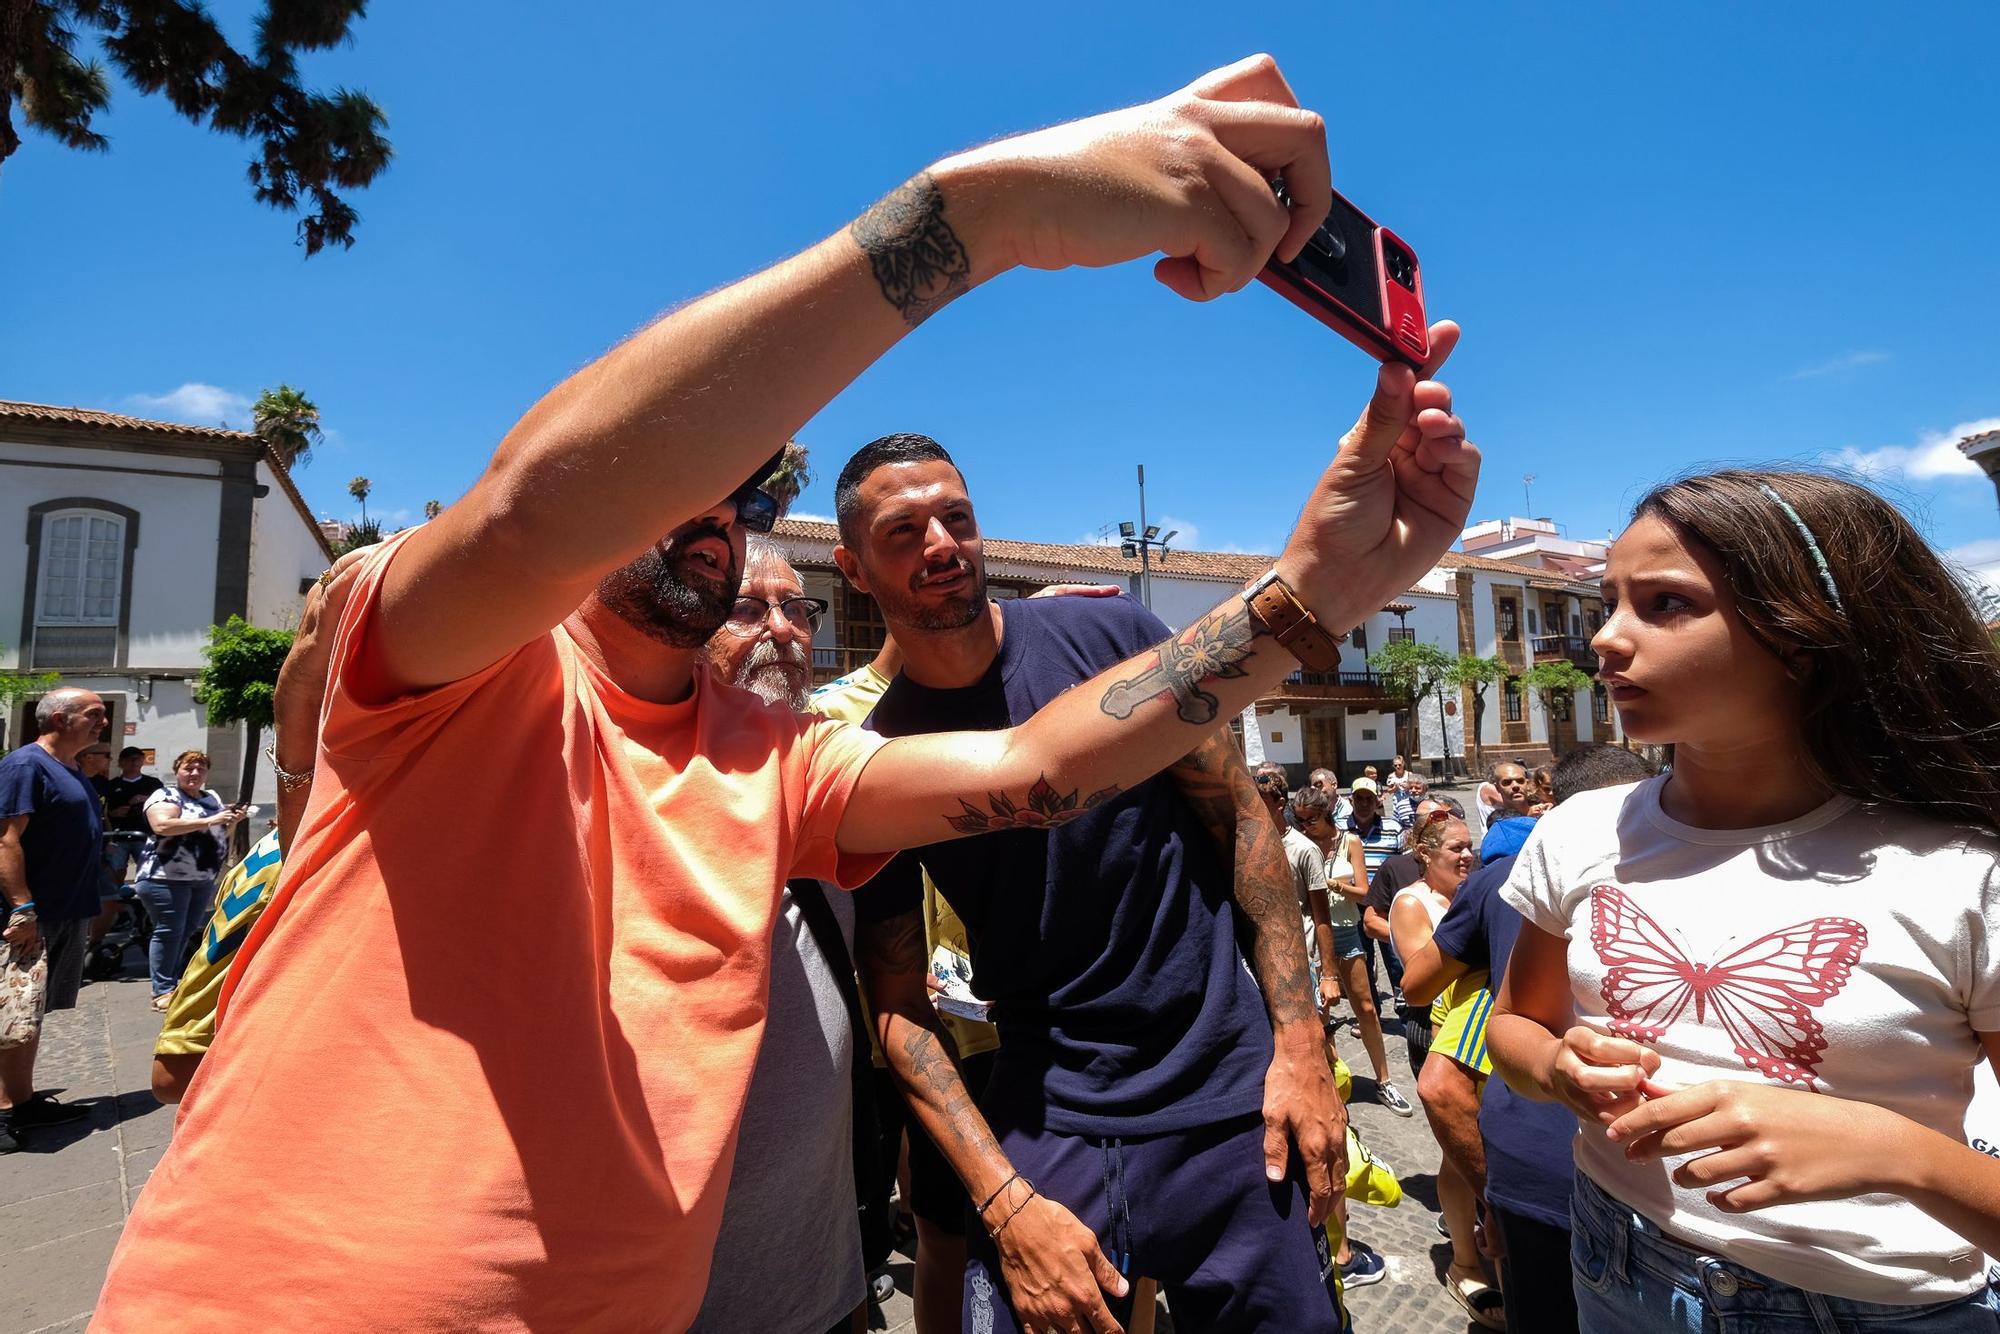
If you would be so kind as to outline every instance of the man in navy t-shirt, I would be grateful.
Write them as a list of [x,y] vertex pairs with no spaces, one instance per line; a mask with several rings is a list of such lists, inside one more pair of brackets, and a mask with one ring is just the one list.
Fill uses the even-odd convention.
[[[982,1226],[969,1230],[963,1327],[984,1330],[1102,1327],[1103,1318],[1130,1319],[1129,1280],[1158,1279],[1185,1326],[1338,1331],[1342,1326],[1299,1172],[1286,1170],[1291,1140],[1322,1212],[1342,1178],[1344,1114],[1332,1089],[1306,978],[1304,945],[1283,849],[1228,735],[1218,733],[1170,771],[1123,792],[1073,792],[1050,780],[1018,806],[1002,798],[965,807],[953,826],[1000,833],[906,852],[858,895],[857,959],[889,1061],[922,1124],[965,1182]],[[886,735],[1008,728],[1072,686],[1168,637],[1168,627],[1127,597],[988,602],[978,530],[962,476],[935,440],[907,434],[874,441],[847,463],[836,488],[842,573],[876,600],[906,660],[868,724]],[[1003,1041],[987,1088],[968,1092],[959,1080],[925,991],[920,866],[967,927],[974,993],[989,1002]],[[1051,829],[1052,814],[1087,811]]]
[[108,718],[102,700],[91,691],[69,688],[45,694],[35,707],[37,738],[0,760],[0,891],[7,915],[0,952],[0,968],[13,971],[31,967],[38,955],[47,956],[44,1008],[34,1016],[33,1035],[0,1049],[0,1153],[20,1148],[17,1132],[76,1119],[85,1113],[33,1088],[41,1014],[74,1007],[83,977],[86,926],[99,912],[99,882],[103,840],[102,806],[93,788],[75,765],[77,755],[99,738]]

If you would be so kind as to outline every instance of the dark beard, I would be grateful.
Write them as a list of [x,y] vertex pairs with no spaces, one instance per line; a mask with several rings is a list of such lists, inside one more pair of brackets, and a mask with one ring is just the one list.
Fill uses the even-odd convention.
[[720,529],[699,529],[677,536],[664,553],[657,546],[604,578],[597,592],[600,601],[638,631],[659,642],[675,649],[699,649],[723,626],[733,607],[741,578],[733,555],[718,584],[684,581],[676,571],[676,551],[683,543],[704,536],[728,537]]
[[876,598],[888,622],[923,631],[952,631],[969,625],[986,611],[986,580],[983,567],[974,567],[963,559],[958,563],[973,576],[967,591],[941,603],[929,604],[922,601],[916,589],[900,590],[889,596],[883,581],[876,581]]

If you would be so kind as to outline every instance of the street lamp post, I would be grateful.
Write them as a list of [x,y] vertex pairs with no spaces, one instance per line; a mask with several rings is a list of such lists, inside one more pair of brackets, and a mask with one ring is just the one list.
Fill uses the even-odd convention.
[[1168,545],[1178,534],[1178,530],[1170,530],[1162,537],[1157,526],[1146,523],[1144,470],[1142,464],[1136,468],[1139,491],[1139,522],[1136,529],[1132,522],[1120,522],[1121,554],[1127,558],[1137,555],[1141,562],[1140,594],[1142,603],[1150,609],[1150,551],[1156,547],[1161,551],[1163,565],[1166,559]]

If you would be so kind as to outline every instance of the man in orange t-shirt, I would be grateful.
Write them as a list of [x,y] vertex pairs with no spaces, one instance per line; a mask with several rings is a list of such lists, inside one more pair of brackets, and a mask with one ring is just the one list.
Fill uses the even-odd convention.
[[[102,1328],[682,1329],[701,1301],[766,1002],[773,912],[787,877],[862,881],[893,851],[969,830],[967,809],[1046,824],[1179,758],[1332,639],[1426,572],[1463,526],[1478,468],[1444,386],[1390,366],[1254,600],[1232,596],[1173,639],[1069,692],[1019,728],[880,740],[847,725],[766,704],[709,676],[697,652],[734,603],[747,528],[769,528],[776,505],[761,488],[772,450],[934,309],[1011,266],[1101,265],[1166,251],[1157,273],[1177,293],[1201,300],[1248,284],[1271,255],[1296,256],[1321,221],[1331,191],[1320,119],[1300,110],[1272,61],[1254,57],[1152,104],[982,147],[919,174],[844,231],[758,275],[679,309],[558,386],[520,421],[465,498],[362,560],[336,630],[311,796],[278,891],[234,969],[216,1044],[187,1091],[174,1140],[130,1218],[96,1313]],[[507,775],[500,799],[467,809],[453,799],[471,770]],[[1258,184],[1281,169],[1304,204],[1281,202]],[[1443,324],[1431,335],[1439,362],[1457,337]]]

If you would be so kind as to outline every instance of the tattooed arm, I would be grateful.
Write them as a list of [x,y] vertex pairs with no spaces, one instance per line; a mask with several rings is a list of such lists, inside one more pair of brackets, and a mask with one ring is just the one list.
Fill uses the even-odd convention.
[[961,1078],[948,1036],[928,998],[925,982],[928,960],[920,909],[857,926],[855,960],[886,1062],[921,1125],[965,1184],[975,1206],[990,1200],[979,1221],[988,1230],[1000,1229],[997,1241],[1005,1279],[1024,1329],[1115,1328],[1100,1289],[1122,1297],[1126,1284],[1099,1247],[1095,1235],[1064,1208],[1018,1178]]
[[[1301,108],[1268,56],[1234,64],[1155,102],[989,144],[933,164],[839,232],[760,273],[685,304],[550,390],[504,437],[484,474],[465,496],[405,541],[384,579],[366,671],[378,694],[462,679],[563,621],[605,578],[689,519],[716,508],[828,403],[926,317],[969,289],[1015,267],[1103,266],[1164,253],[1156,272],[1179,294],[1204,300],[1248,284],[1273,254],[1293,258],[1323,218],[1331,191],[1321,119]],[[1289,207],[1259,184],[1281,171],[1292,185]]]
[[1274,1057],[1266,1076],[1264,1107],[1267,1172],[1275,1181],[1285,1175],[1290,1143],[1296,1143],[1306,1171],[1311,1222],[1322,1222],[1345,1185],[1345,1112],[1333,1087],[1310,989],[1306,950],[1294,881],[1280,829],[1264,809],[1247,768],[1228,735],[1217,732],[1168,771],[1178,789],[1214,842],[1224,865],[1234,866],[1234,896],[1249,943],[1250,966],[1261,987],[1274,1032]]

